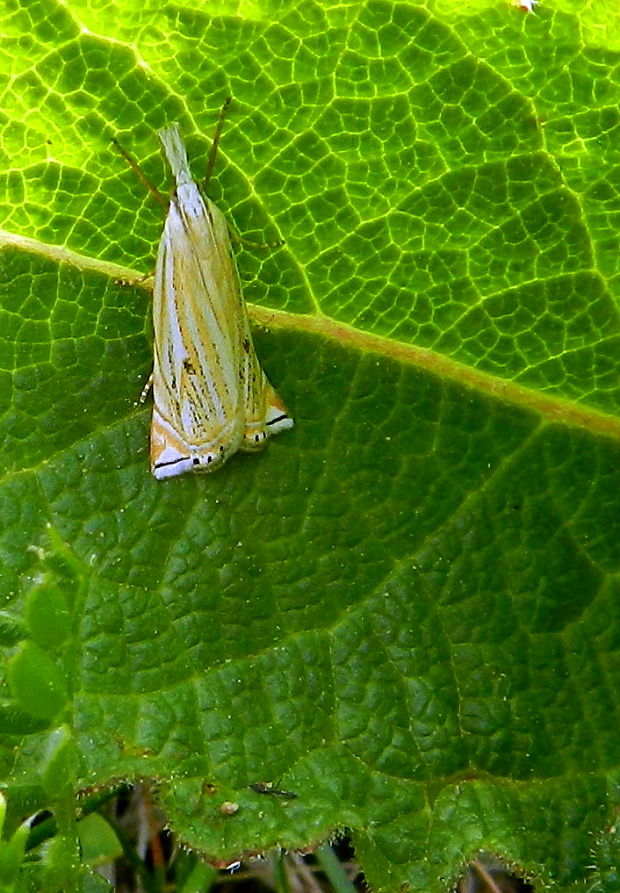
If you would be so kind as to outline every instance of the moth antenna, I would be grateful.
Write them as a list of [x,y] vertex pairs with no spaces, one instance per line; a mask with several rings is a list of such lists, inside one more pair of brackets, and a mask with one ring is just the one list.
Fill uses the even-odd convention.
[[228,109],[232,101],[232,97],[228,96],[225,100],[220,111],[218,122],[217,122],[207,163],[203,184],[204,189],[206,190],[214,169],[219,143],[224,123]]

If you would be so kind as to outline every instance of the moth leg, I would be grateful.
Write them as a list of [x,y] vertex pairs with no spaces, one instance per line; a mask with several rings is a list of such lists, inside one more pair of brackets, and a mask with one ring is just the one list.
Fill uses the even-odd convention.
[[231,240],[248,248],[255,249],[275,249],[281,247],[286,244],[284,240],[277,240],[260,243],[249,240],[241,236],[228,222],[227,224]]
[[145,401],[149,391],[151,389],[153,382],[153,372],[151,372],[145,384],[142,389],[138,402],[135,405],[143,404]]
[[112,138],[112,143],[136,175],[158,202],[167,208],[169,203],[169,199],[161,194],[161,193],[148,177],[143,172],[135,160],[121,145],[116,138]]
[[155,273],[155,269],[154,269],[139,276],[134,279],[129,280],[125,279],[119,279],[115,280],[115,285],[126,286],[133,286],[142,284],[150,278],[154,277]]
[[206,190],[214,168],[220,139],[223,127],[224,121],[226,117],[228,109],[232,101],[232,97],[228,96],[222,105],[212,141],[212,143],[207,162],[206,172],[203,181],[203,188]]

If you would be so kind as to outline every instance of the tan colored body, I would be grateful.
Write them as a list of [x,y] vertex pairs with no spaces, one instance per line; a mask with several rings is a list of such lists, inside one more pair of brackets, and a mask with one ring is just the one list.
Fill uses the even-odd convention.
[[261,369],[253,345],[248,318],[226,220],[217,207],[201,193],[190,173],[184,146],[176,124],[158,133],[176,182],[158,252],[153,295],[154,348],[153,387],[154,402],[151,435],[151,470],[158,480],[190,471],[208,471],[220,466],[234,451],[259,449],[270,434],[294,426],[284,406]]

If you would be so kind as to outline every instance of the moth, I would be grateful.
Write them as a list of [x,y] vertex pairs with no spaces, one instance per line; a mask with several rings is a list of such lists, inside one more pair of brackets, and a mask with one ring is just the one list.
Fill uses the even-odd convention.
[[[203,190],[192,177],[184,143],[176,122],[157,133],[175,182],[157,255],[153,291],[154,367],[141,399],[152,384],[153,406],[150,439],[151,473],[160,480],[192,471],[205,472],[217,469],[238,450],[253,451],[262,448],[269,436],[294,426],[293,420],[261,368],[253,345],[249,320],[226,219],[204,191],[213,167],[228,99],[221,113],[212,144]],[[167,203],[118,143],[120,152],[159,200]]]

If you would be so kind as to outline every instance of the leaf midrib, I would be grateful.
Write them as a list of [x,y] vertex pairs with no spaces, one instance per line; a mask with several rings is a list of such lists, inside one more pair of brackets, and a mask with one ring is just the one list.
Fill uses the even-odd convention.
[[[545,394],[468,366],[454,359],[431,350],[360,330],[351,325],[320,314],[305,315],[248,304],[248,310],[253,321],[262,326],[317,335],[345,346],[426,370],[442,378],[511,404],[536,412],[544,421],[583,429],[620,440],[620,419],[587,406],[577,404],[561,397]],[[128,267],[84,255],[62,246],[53,245],[0,229],[0,248],[15,248],[55,262],[69,264],[82,271],[91,271],[114,279],[132,282],[150,292],[152,287],[149,281],[139,282],[140,273]]]

